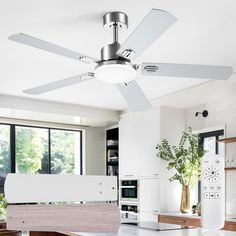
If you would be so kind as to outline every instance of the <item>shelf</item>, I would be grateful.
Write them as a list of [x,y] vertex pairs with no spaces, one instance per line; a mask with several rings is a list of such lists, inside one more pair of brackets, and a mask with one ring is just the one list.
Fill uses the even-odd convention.
[[[118,177],[119,167],[119,157],[118,159],[119,153],[119,131],[118,127],[116,128],[114,128],[106,130],[106,175],[117,175]],[[118,157],[113,159],[112,157]]]
[[117,149],[118,147],[118,145],[111,145],[107,146],[107,149]]
[[236,137],[228,137],[230,138],[219,139],[218,142],[227,143],[231,143],[236,142]]
[[118,161],[109,161],[108,160],[107,165],[114,165],[112,166],[117,165],[118,165]]
[[226,167],[225,169],[226,171],[229,170],[236,170],[236,167]]

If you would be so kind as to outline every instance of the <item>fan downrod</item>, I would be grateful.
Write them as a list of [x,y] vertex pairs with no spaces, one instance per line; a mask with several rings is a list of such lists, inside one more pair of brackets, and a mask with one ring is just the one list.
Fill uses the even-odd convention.
[[118,41],[118,37],[119,31],[124,31],[128,29],[128,17],[125,13],[121,12],[109,12],[103,16],[103,25],[105,30],[111,32],[113,32],[113,43],[106,45],[102,48],[101,53],[101,60],[103,61],[112,60],[116,60],[117,58],[116,52],[117,52],[120,47],[120,45]]

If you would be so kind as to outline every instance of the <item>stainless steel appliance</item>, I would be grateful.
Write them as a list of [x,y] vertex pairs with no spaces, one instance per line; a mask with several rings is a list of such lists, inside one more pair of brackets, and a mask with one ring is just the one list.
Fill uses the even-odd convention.
[[136,223],[138,222],[139,208],[139,204],[135,203],[137,204],[129,203],[120,203],[121,213],[121,222],[124,223],[129,222]]
[[121,201],[127,201],[138,202],[139,200],[139,181],[138,179],[134,179],[130,180],[125,179],[120,181],[120,191]]

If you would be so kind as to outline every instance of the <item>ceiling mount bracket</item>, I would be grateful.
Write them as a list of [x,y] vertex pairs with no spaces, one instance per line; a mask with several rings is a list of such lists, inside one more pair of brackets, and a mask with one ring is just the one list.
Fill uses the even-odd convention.
[[106,31],[113,31],[113,28],[117,28],[119,32],[120,31],[124,31],[128,29],[128,17],[125,13],[121,12],[109,12],[103,16],[103,26]]

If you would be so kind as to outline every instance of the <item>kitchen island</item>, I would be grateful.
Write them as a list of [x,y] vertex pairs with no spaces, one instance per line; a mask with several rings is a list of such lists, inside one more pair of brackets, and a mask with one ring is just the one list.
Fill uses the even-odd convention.
[[226,231],[222,230],[218,231],[212,231],[214,232],[204,230],[200,228],[182,229],[174,230],[158,231],[143,229],[136,227],[124,226],[120,226],[119,232],[115,233],[87,233],[71,232],[65,233],[59,232],[68,236],[236,236],[236,232],[232,231]]

